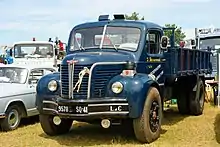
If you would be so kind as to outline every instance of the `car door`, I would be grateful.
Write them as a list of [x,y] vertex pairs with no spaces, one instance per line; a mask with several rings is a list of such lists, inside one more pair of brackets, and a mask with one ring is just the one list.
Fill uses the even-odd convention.
[[156,29],[152,29],[147,31],[146,43],[144,53],[145,57],[146,73],[147,73],[157,80],[160,85],[161,85],[165,82],[164,81],[163,77],[164,69],[163,52],[161,51],[160,42],[162,35],[160,30]]

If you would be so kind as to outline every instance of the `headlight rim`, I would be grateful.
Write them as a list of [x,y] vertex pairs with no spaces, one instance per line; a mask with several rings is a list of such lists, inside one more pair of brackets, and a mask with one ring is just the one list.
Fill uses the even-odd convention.
[[[51,80],[48,83],[47,87],[49,91],[54,92],[58,89],[58,82],[56,80]],[[52,84],[52,82],[55,82],[55,83],[53,83],[54,84],[56,85],[54,89],[52,89],[50,88],[50,84]],[[56,84],[55,83],[56,83]],[[51,86],[52,86],[52,85]],[[54,86],[54,85],[53,86]]]
[[[116,94],[120,94],[123,90],[124,89],[124,85],[119,81],[115,81],[117,82],[112,83],[111,88],[112,92]],[[115,88],[113,86],[118,84],[118,87],[120,84],[120,90],[117,92],[116,90],[112,90]]]

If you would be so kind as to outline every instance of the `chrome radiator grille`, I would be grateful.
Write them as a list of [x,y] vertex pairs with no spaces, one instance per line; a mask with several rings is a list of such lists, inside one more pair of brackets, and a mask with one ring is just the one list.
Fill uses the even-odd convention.
[[[122,72],[122,65],[96,65],[92,72],[91,81],[90,97],[95,98],[104,97],[107,89],[107,85],[110,79],[119,74]],[[74,65],[73,78],[73,83],[69,83],[69,74],[68,65],[61,65],[61,89],[62,97],[67,98],[69,98],[69,92],[71,93],[73,98],[76,99],[85,99],[87,98],[88,90],[88,84],[89,75],[86,75],[83,77],[79,92],[78,91],[78,94],[76,90],[72,91],[69,91],[69,86],[74,87],[77,82],[79,78],[79,74],[81,70],[85,67],[89,68],[90,69],[92,65],[76,65],[78,64]]]

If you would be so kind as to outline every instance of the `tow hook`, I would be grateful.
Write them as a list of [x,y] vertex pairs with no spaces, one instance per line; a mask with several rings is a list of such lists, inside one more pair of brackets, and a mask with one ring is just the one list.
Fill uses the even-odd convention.
[[104,119],[101,121],[101,125],[102,127],[107,129],[108,128],[111,126],[111,121],[108,119]]

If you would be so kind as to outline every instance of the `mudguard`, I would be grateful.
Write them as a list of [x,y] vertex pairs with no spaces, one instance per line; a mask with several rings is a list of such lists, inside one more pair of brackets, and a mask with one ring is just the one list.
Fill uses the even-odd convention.
[[[44,76],[39,80],[36,88],[36,104],[39,111],[41,110],[43,102],[42,104],[43,99],[44,100],[54,100],[54,102],[56,98],[59,97],[61,91],[60,86],[60,73],[58,72],[53,72],[55,73],[51,73]],[[57,91],[53,92],[49,91],[48,88],[48,83],[52,80],[56,80],[58,84],[58,88]]]
[[[119,75],[115,77],[112,79],[111,80],[108,85],[107,96],[112,97],[123,97],[127,98],[129,105],[129,117],[132,118],[137,118],[140,116],[141,116],[146,98],[148,90],[151,86],[155,86],[155,87],[159,88],[159,84],[154,80],[152,78],[145,74],[138,73],[133,77],[127,77]],[[120,94],[116,94],[112,92],[111,87],[111,85],[115,82],[121,82],[123,85],[123,90]]]

